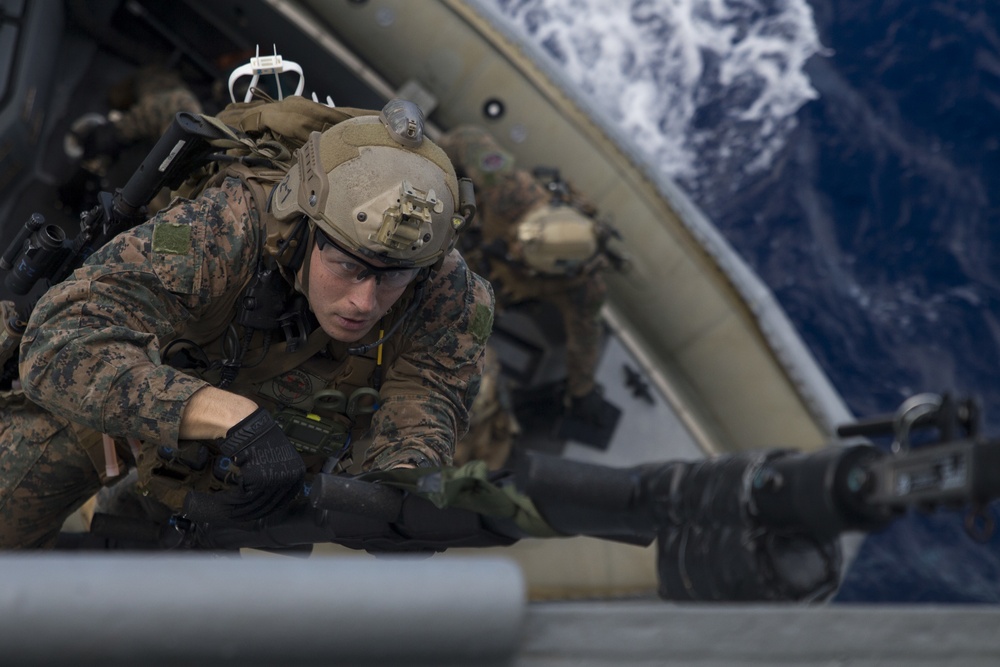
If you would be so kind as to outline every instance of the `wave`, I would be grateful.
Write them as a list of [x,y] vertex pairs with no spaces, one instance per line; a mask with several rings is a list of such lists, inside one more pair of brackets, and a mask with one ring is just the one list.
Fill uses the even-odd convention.
[[804,69],[809,58],[830,53],[820,43],[811,8],[805,0],[636,0],[627,3],[601,0],[476,0],[476,4],[506,23],[543,57],[551,60],[660,172],[676,181],[695,198],[714,189],[711,185],[724,175],[734,191],[744,178],[767,168],[796,125],[795,114],[802,105],[818,96]]

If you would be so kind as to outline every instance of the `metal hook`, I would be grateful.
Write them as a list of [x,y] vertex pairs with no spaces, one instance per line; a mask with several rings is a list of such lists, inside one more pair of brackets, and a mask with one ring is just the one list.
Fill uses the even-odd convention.
[[941,408],[942,400],[941,395],[930,393],[922,393],[909,398],[901,404],[896,413],[893,426],[894,438],[890,448],[894,454],[910,448],[909,436],[911,428],[918,420],[927,415],[936,413]]

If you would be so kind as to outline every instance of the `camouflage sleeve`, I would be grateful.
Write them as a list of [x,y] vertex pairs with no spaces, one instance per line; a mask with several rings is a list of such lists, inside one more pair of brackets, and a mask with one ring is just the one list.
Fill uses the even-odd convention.
[[471,271],[458,253],[454,251],[446,260],[440,272],[432,279],[422,305],[404,331],[406,341],[401,354],[388,369],[382,391],[382,403],[373,420],[373,440],[364,464],[366,470],[390,468],[403,463],[422,465],[449,465],[452,461],[456,442],[468,429],[469,411],[479,389],[485,345],[492,328],[494,299],[489,283]]
[[221,295],[241,289],[254,265],[258,243],[256,215],[241,183],[232,179],[194,201],[180,200],[147,222],[112,239],[68,279],[47,291],[34,309],[20,351],[20,375],[26,394],[35,402],[58,415],[116,437],[129,436],[156,443],[176,444],[181,413],[188,397],[206,384],[162,363],[160,348],[179,335],[187,321],[201,317]]

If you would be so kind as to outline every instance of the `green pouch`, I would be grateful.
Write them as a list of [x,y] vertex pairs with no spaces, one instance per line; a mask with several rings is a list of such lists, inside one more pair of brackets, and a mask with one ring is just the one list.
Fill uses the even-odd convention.
[[396,469],[367,473],[360,476],[362,480],[384,483],[407,491],[428,500],[439,508],[463,509],[491,517],[511,519],[522,530],[533,537],[557,537],[563,535],[550,527],[538,512],[530,498],[519,492],[513,484],[498,484],[490,480],[487,463],[476,460],[459,467]]

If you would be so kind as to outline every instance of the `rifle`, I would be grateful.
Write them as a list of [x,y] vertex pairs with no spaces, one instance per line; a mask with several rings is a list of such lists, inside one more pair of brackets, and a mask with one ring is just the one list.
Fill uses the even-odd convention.
[[[818,600],[835,591],[841,574],[837,538],[844,532],[881,530],[910,508],[970,507],[965,529],[980,541],[994,529],[985,511],[987,502],[1000,496],[1000,443],[978,435],[978,409],[973,400],[953,401],[949,396],[919,395],[905,402],[896,414],[860,420],[837,429],[841,438],[892,434],[895,442],[888,452],[868,442],[835,445],[813,453],[775,450],[718,457],[700,462],[680,462],[611,468],[528,451],[515,469],[492,473],[488,481],[495,488],[513,487],[532,502],[553,532],[542,535],[505,514],[437,503],[425,491],[439,481],[433,473],[418,487],[319,473],[308,479],[299,498],[283,512],[244,524],[208,524],[177,515],[162,523],[96,514],[88,537],[77,538],[76,547],[91,548],[196,549],[227,550],[254,548],[289,553],[309,552],[314,544],[334,543],[371,552],[440,552],[449,548],[506,546],[526,537],[584,535],[642,545],[658,542],[659,596],[673,600]],[[910,441],[917,433],[925,436],[919,447]]]
[[[979,432],[979,406],[972,398],[956,401],[948,395],[921,394],[907,399],[895,413],[870,417],[837,428],[837,435],[843,438],[893,436],[888,452],[866,443],[824,450],[815,454],[798,454],[782,457],[760,471],[754,482],[757,507],[767,525],[807,527],[819,536],[830,536],[853,530],[869,532],[882,529],[912,507],[927,512],[945,508],[967,508],[965,530],[974,540],[987,541],[994,528],[986,510],[987,504],[1000,496],[1000,440],[983,438]],[[913,443],[913,435],[925,435],[923,443]]]
[[[16,295],[26,296],[39,281],[45,280],[49,286],[59,283],[83,263],[95,251],[118,234],[139,224],[146,219],[147,205],[164,186],[175,190],[190,173],[204,162],[213,148],[209,140],[220,138],[220,131],[199,116],[186,112],[178,112],[170,126],[125,185],[113,193],[102,191],[97,196],[98,202],[93,208],[81,214],[79,233],[70,240],[60,226],[46,222],[42,214],[32,214],[0,258],[0,269],[8,272],[4,280],[5,287]],[[0,330],[0,363],[3,367],[2,385],[8,387],[17,374],[17,346],[30,314],[31,306],[19,308],[8,300],[0,303],[3,320]]]

